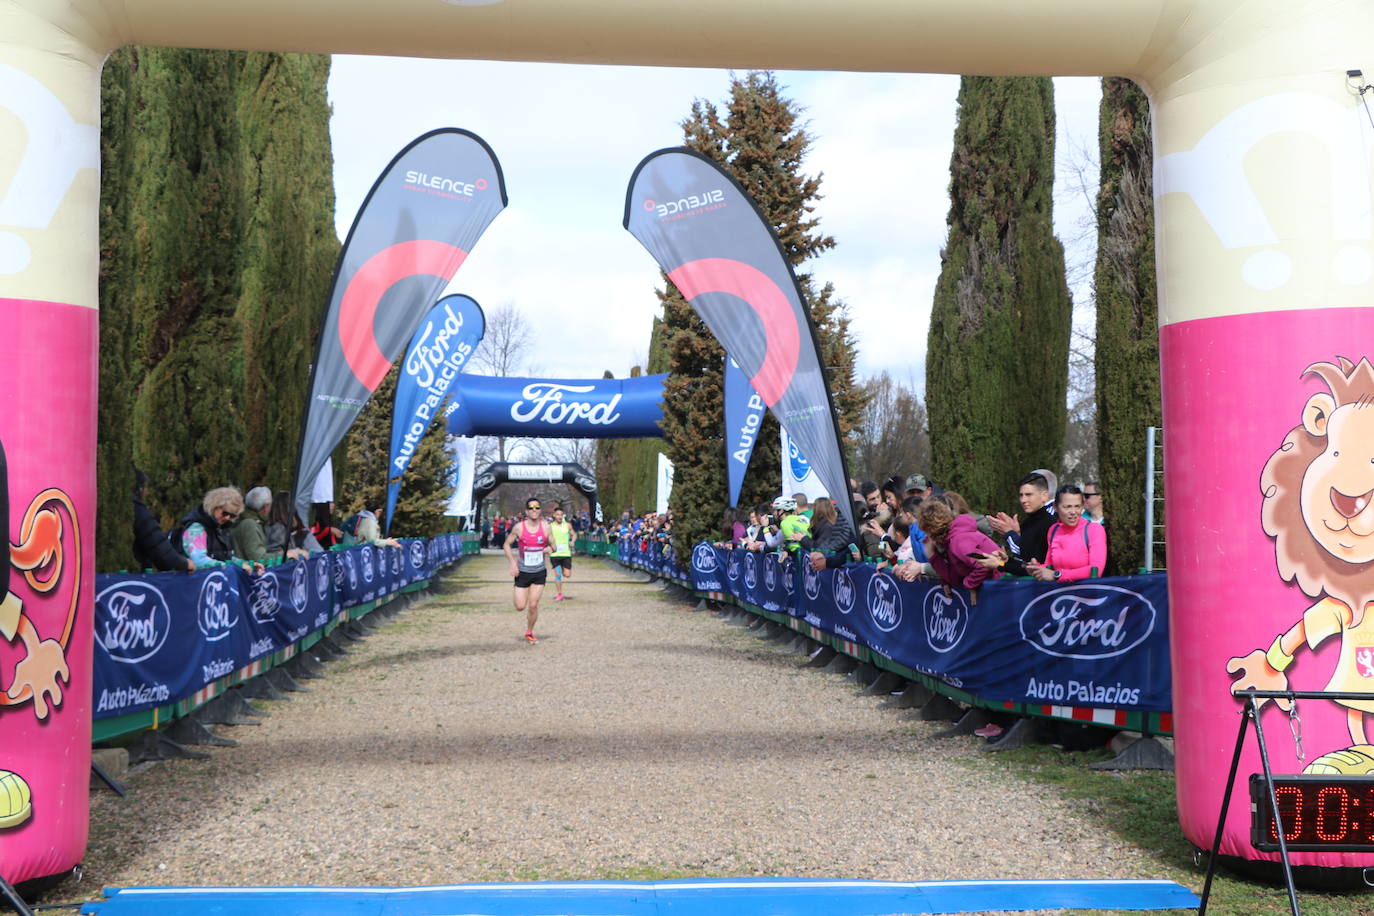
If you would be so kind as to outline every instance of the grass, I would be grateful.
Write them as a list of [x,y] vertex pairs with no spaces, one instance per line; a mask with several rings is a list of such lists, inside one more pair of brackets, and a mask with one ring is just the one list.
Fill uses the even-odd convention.
[[[1055,787],[1063,797],[1080,801],[1124,841],[1144,851],[1160,865],[1165,877],[1201,893],[1206,865],[1192,865],[1193,846],[1182,834],[1178,824],[1174,774],[1155,771],[1101,771],[1089,769],[1087,763],[1111,757],[1107,751],[1065,752],[1046,746],[1032,746],[983,756],[966,764],[974,768],[995,767],[1025,780]],[[1255,882],[1220,869],[1214,878],[1207,912],[1219,916],[1278,916],[1291,912],[1284,885]],[[1298,888],[1300,911],[1308,916],[1374,916],[1374,895],[1367,891],[1309,891]],[[1129,911],[1091,911],[1109,913]]]

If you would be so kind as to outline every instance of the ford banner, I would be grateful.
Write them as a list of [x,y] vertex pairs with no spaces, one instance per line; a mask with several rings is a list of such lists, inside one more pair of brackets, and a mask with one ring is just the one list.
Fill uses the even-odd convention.
[[659,438],[664,374],[623,379],[545,379],[460,375],[456,381],[455,407],[448,420],[448,433],[460,436],[483,435],[576,438]]
[[962,588],[946,592],[938,583],[906,582],[864,563],[818,572],[803,563],[796,596],[787,595],[789,583],[774,554],[721,549],[702,542],[693,549],[691,571],[694,591],[728,593],[749,605],[799,616],[817,629],[868,648],[904,666],[991,701],[1130,709],[1152,712],[1172,711],[1166,581],[1162,574],[1085,580],[1066,584],[1020,580],[991,582],[980,588],[976,604]]
[[393,411],[385,522],[389,534],[403,476],[430,426],[441,411],[456,380],[485,334],[485,316],[477,302],[466,295],[450,295],[441,299],[424,319],[409,344],[397,382]]

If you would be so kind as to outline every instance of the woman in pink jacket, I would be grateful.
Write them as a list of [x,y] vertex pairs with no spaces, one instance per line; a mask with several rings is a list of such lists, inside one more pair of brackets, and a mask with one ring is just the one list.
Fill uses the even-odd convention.
[[1101,576],[1106,559],[1107,547],[1105,526],[1088,521],[1084,516],[1084,497],[1080,488],[1071,484],[1060,488],[1056,495],[1056,514],[1058,521],[1051,525],[1047,534],[1048,548],[1045,564],[1026,563],[1026,568],[1037,580],[1070,582]]
[[975,589],[989,578],[999,578],[1001,573],[982,566],[976,560],[996,553],[998,545],[977,529],[976,519],[970,514],[955,515],[954,511],[939,498],[923,501],[917,512],[917,524],[927,537],[926,546],[928,557],[938,576],[946,586],[961,586],[970,590]]

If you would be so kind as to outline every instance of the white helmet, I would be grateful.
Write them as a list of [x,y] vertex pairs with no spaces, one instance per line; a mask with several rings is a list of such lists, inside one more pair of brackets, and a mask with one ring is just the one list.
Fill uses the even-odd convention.
[[794,498],[786,496],[780,496],[773,501],[772,506],[775,511],[782,512],[790,512],[796,510],[796,502]]

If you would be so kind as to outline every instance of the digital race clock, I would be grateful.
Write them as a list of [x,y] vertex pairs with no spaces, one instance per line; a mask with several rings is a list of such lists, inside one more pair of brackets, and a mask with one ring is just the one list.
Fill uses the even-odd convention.
[[[1283,775],[1273,777],[1273,784],[1288,851],[1374,851],[1374,776]],[[1253,774],[1250,778],[1250,788],[1252,819],[1251,844],[1262,851],[1279,851],[1278,835],[1262,774]]]

